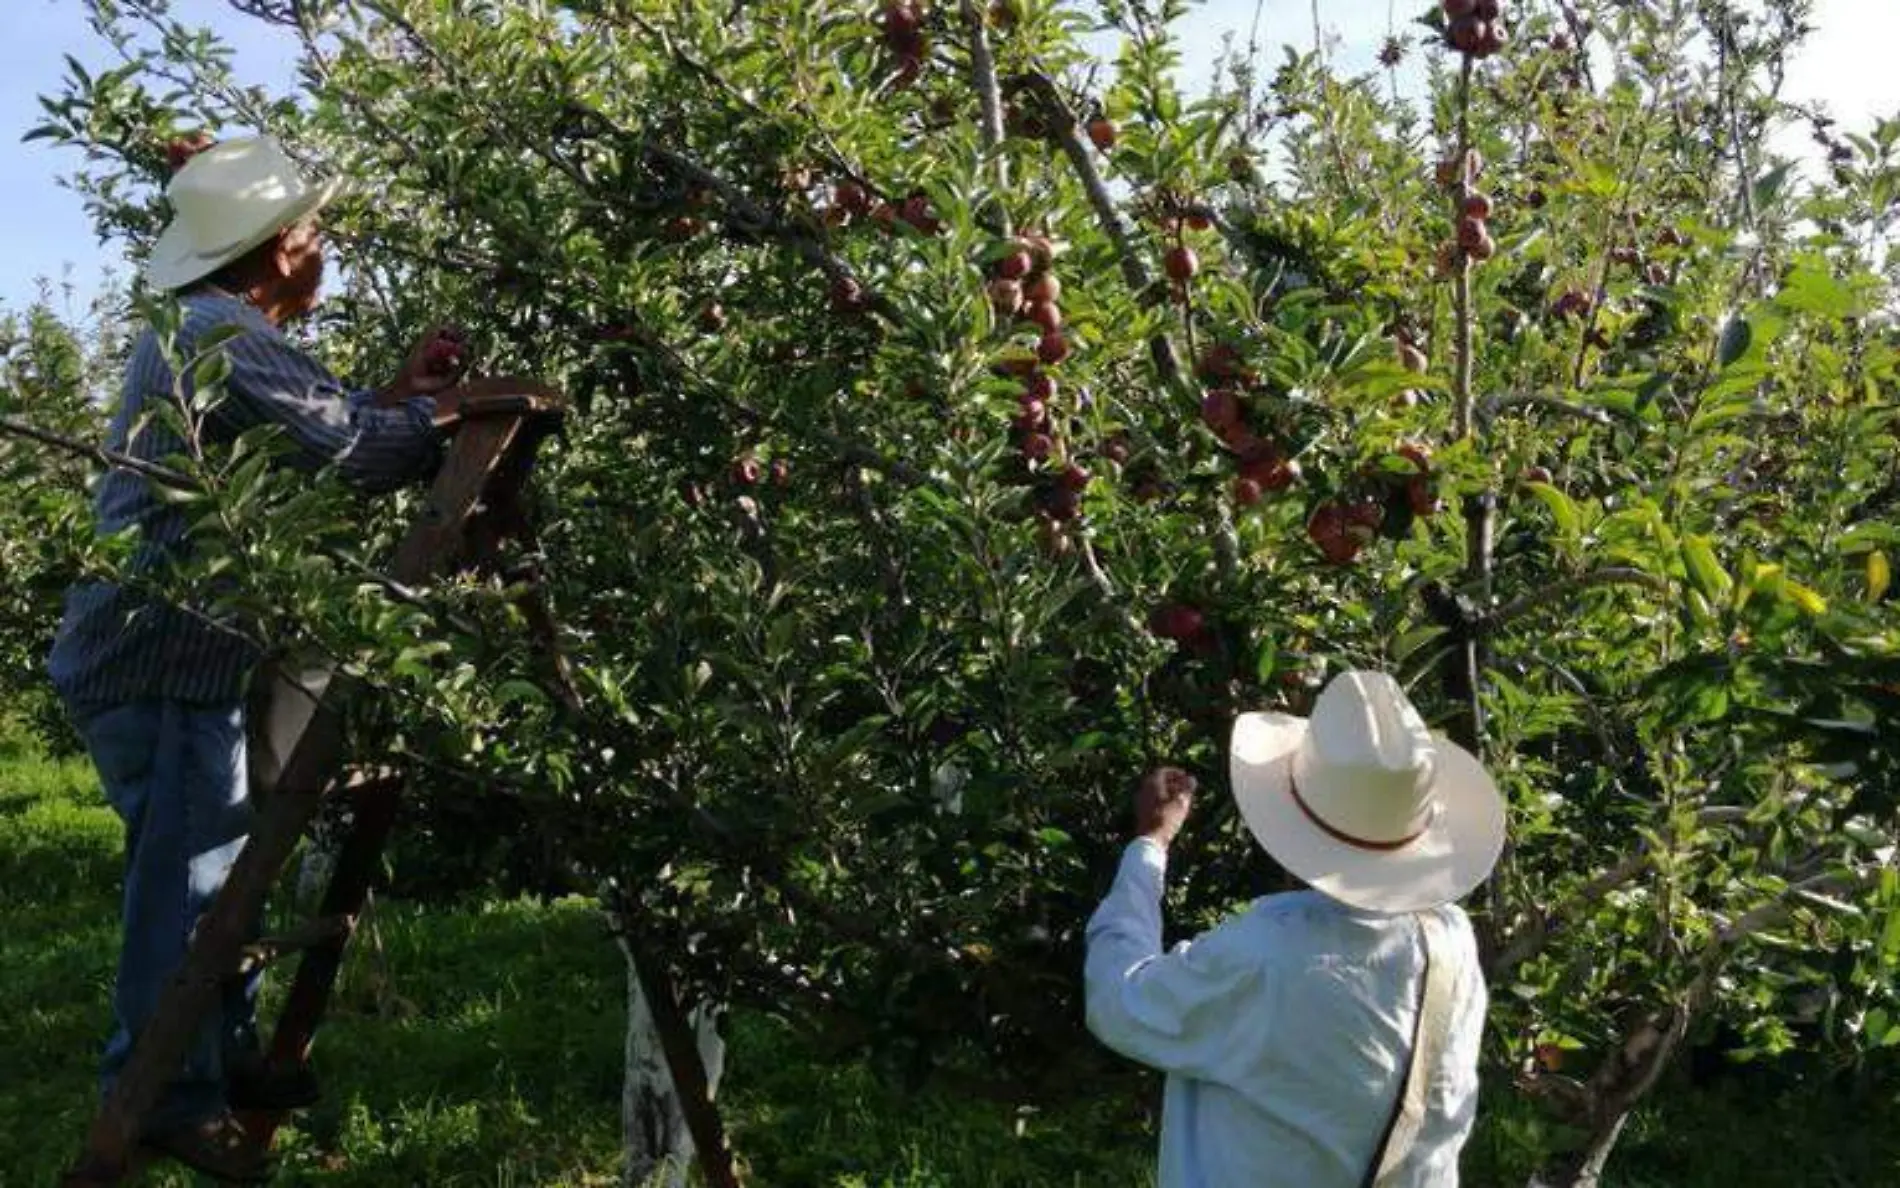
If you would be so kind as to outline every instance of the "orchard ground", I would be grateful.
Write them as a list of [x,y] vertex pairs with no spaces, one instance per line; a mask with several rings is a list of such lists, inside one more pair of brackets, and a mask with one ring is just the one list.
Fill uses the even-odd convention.
[[[508,899],[441,905],[383,902],[376,914],[385,954],[359,945],[317,1055],[328,1099],[287,1135],[282,1185],[616,1185],[624,967],[592,905],[582,900]],[[854,1067],[828,1067],[789,1021],[748,1013],[733,1020],[726,1102],[735,1139],[758,1185],[913,1188],[1150,1184],[1158,1084],[1139,1074],[1083,1087],[1062,1103],[991,1101],[936,1086],[905,1093]],[[53,757],[23,730],[0,722],[0,908],[10,923],[0,985],[0,1180],[9,1185],[49,1185],[74,1149],[87,1115],[95,1049],[106,1020],[121,834],[83,758]],[[1740,1072],[1695,1089],[1683,1079],[1638,1115],[1608,1183],[1619,1188],[1870,1187],[1900,1182],[1900,1134],[1880,1123],[1897,1106],[1892,1079],[1857,1090],[1804,1085],[1782,1068]],[[1493,1091],[1464,1165],[1472,1188],[1522,1185],[1543,1137],[1517,1096]],[[165,1170],[145,1182],[175,1187],[191,1180]]]

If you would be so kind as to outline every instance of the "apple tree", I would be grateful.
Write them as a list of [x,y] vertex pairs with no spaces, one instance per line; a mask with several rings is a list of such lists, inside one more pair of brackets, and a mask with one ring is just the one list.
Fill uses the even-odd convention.
[[[1814,181],[1769,151],[1783,67],[1803,34],[1800,4],[1450,1],[1394,34],[1384,61],[1425,60],[1422,104],[1310,54],[1232,57],[1210,96],[1181,91],[1177,4],[484,2],[231,0],[297,49],[300,77],[283,95],[243,82],[216,38],[176,23],[163,0],[88,0],[112,64],[74,71],[37,134],[88,150],[76,183],[103,230],[138,251],[161,224],[165,142],[186,130],[265,130],[356,187],[326,219],[342,274],[312,336],[340,372],[371,377],[432,319],[468,324],[490,372],[540,375],[575,402],[567,438],[542,459],[539,557],[579,696],[566,699],[500,582],[396,592],[366,576],[404,507],[361,509],[212,449],[189,463],[205,510],[198,564],[244,575],[223,600],[275,653],[323,653],[381,692],[355,707],[364,744],[425,772],[423,840],[554,870],[601,894],[632,963],[628,1176],[709,1138],[708,1077],[722,1004],[775,1008],[900,1077],[998,1075],[1038,1093],[1093,1056],[1078,1029],[1079,931],[1119,841],[1129,780],[1164,756],[1221,783],[1225,725],[1240,708],[1303,708],[1330,671],[1392,667],[1435,721],[1485,753],[1513,800],[1512,849],[1474,906],[1496,992],[1491,1059],[1583,1137],[1524,1153],[1548,1180],[1594,1184],[1626,1118],[1688,1039],[1719,1021],[1770,1055],[1802,1028],[1846,1058],[1895,1043],[1895,614],[1887,597],[1895,488],[1890,230],[1900,123],[1848,132],[1809,112],[1829,168]],[[1179,860],[1181,911],[1202,923],[1276,882],[1226,806],[1214,804]],[[469,799],[515,811],[531,844],[498,845]],[[645,1011],[700,1056],[654,1062]],[[1085,48],[1093,28],[1116,34],[1112,62]]]

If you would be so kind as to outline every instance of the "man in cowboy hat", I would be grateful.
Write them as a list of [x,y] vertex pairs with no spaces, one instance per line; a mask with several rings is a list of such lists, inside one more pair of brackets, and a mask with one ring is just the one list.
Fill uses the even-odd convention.
[[[116,1027],[103,1059],[102,1087],[109,1090],[166,983],[182,961],[195,923],[223,883],[249,830],[244,702],[256,655],[250,643],[199,607],[172,606],[124,585],[91,581],[72,588],[48,667],[97,768],[107,797],[126,824],[124,934],[113,1001]],[[281,326],[315,307],[324,267],[315,217],[337,188],[308,184],[274,140],[258,137],[175,145],[168,194],[175,216],[153,249],[144,278],[150,289],[177,294],[183,312],[175,349],[187,360],[214,329],[235,331],[219,348],[230,364],[221,399],[206,416],[205,435],[216,442],[261,425],[275,426],[290,444],[289,463],[313,470],[328,467],[364,490],[384,491],[426,476],[438,463],[443,439],[438,423],[451,414],[459,337],[439,331],[425,338],[393,383],[378,392],[353,392],[284,337]],[[146,1143],[208,1174],[232,1180],[257,1179],[269,1170],[260,1156],[244,1154],[233,1108],[296,1108],[316,1096],[307,1069],[288,1075],[265,1073],[255,1045],[254,978],[228,986],[221,1011],[204,1023],[185,1064],[148,1119]],[[153,577],[189,549],[187,515],[138,474],[115,468],[96,488],[95,509],[101,534],[139,529],[131,573]],[[135,343],[107,445],[152,463],[185,453],[186,444],[151,413],[175,397],[173,370],[154,330]]]
[[1163,953],[1160,903],[1167,848],[1189,813],[1195,781],[1174,768],[1150,773],[1137,795],[1138,836],[1126,851],[1113,887],[1089,923],[1086,986],[1088,1025],[1107,1046],[1167,1074],[1160,1156],[1160,1188],[1456,1188],[1459,1152],[1474,1120],[1480,1035],[1487,999],[1469,921],[1454,902],[1486,878],[1501,851],[1505,822],[1504,801],[1475,756],[1431,733],[1392,677],[1349,671],[1327,685],[1308,720],[1282,714],[1243,714],[1233,727],[1229,773],[1243,821],[1259,844],[1310,889],[1266,897],[1195,940]]

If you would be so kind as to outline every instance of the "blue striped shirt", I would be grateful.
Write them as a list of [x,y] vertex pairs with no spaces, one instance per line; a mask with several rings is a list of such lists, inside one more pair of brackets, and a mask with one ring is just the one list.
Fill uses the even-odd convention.
[[[231,366],[223,398],[206,419],[206,437],[221,442],[260,425],[278,425],[293,448],[286,463],[308,471],[332,465],[347,482],[368,491],[385,491],[426,476],[440,461],[442,437],[433,424],[435,401],[417,397],[391,409],[374,406],[372,392],[352,392],[293,344],[250,303],[220,292],[202,291],[183,297],[183,319],[176,343],[177,356],[189,360],[208,331],[229,325],[241,331],[221,346]],[[228,704],[243,700],[257,656],[249,641],[197,615],[113,583],[89,581],[69,589],[63,619],[47,664],[62,699],[79,712],[129,701],[167,699],[196,704]],[[154,575],[189,549],[187,510],[161,501],[149,480],[124,469],[110,469],[97,484],[93,504],[99,533],[110,536],[135,525],[141,532],[127,571],[138,576]],[[120,405],[108,432],[107,447],[156,464],[185,453],[185,443],[148,414],[174,394],[174,376],[155,333],[148,329],[133,347]]]

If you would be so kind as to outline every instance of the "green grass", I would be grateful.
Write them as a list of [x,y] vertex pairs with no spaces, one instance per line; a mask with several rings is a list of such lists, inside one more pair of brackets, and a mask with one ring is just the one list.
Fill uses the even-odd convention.
[[[587,1188],[616,1184],[623,964],[586,902],[513,900],[449,909],[385,902],[374,916],[384,955],[358,944],[316,1053],[328,1096],[281,1140],[286,1185],[364,1186],[548,1185]],[[1151,1184],[1153,1085],[1133,1080],[1100,1086],[1095,1097],[1045,1109],[938,1090],[903,1096],[857,1067],[827,1065],[783,1022],[744,1014],[732,1020],[724,1104],[734,1139],[759,1185],[838,1188],[1029,1188]],[[83,761],[49,759],[14,740],[0,721],[0,916],[6,923],[0,978],[0,1185],[49,1185],[74,1153],[92,1104],[93,1061],[105,1026],[114,953],[120,834]],[[1669,1093],[1634,1121],[1612,1166],[1612,1188],[1827,1188],[1900,1184],[1900,1136],[1879,1117],[1829,1091],[1754,1097],[1734,1088],[1721,1093]],[[1468,1186],[1518,1188],[1554,1135],[1507,1092],[1494,1089],[1465,1159]],[[191,1183],[175,1170],[154,1171],[145,1183],[171,1186]]]

